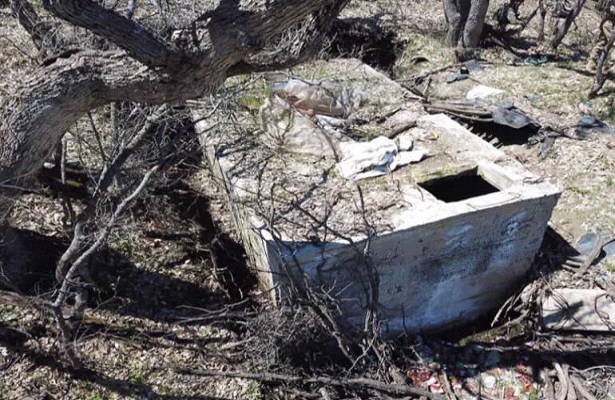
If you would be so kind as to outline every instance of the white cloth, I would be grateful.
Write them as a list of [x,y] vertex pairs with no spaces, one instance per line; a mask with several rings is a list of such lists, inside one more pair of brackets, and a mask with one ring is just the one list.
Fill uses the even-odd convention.
[[419,149],[412,151],[399,151],[394,141],[383,136],[380,136],[368,142],[361,142],[341,143],[340,146],[343,158],[337,165],[337,169],[340,174],[347,179],[354,180],[358,180],[383,175],[399,167],[407,164],[421,161],[428,155],[428,151],[424,149]]

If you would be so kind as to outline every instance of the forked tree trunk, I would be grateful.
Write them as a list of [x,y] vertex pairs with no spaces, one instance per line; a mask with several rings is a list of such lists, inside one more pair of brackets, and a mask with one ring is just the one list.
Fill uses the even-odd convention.
[[[222,0],[217,8],[206,13],[206,18],[199,18],[189,30],[178,32],[175,42],[164,44],[137,24],[91,0],[43,0],[44,7],[51,13],[75,25],[86,28],[114,43],[123,50],[113,51],[82,51],[40,69],[26,79],[20,89],[0,106],[0,218],[6,216],[12,204],[12,196],[25,179],[40,168],[45,158],[50,154],[69,127],[89,110],[114,101],[126,101],[156,104],[198,98],[218,88],[228,77],[239,74],[277,69],[294,65],[304,61],[316,51],[332,22],[349,0],[271,0],[266,2],[257,0]],[[298,25],[312,23],[299,52],[282,49],[276,52],[268,48],[281,34]],[[181,40],[186,36],[203,38],[199,42]],[[287,44],[296,50],[296,42]]]
[[478,47],[485,19],[489,4],[489,0],[443,0],[445,15],[447,23],[447,35],[444,43],[449,47],[464,49],[472,49]]

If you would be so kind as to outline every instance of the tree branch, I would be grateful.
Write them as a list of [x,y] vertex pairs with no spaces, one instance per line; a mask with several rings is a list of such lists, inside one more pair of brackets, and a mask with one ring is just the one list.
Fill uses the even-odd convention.
[[141,25],[124,17],[113,11],[105,8],[101,5],[91,0],[43,0],[43,6],[48,12],[77,26],[82,27],[110,41],[126,51],[137,60],[148,66],[161,66],[178,63],[181,59],[181,55],[169,48],[150,33]]
[[[10,0],[11,11],[16,18],[18,22],[28,33],[32,39],[36,47],[40,50],[44,47],[42,42],[52,29],[51,24],[42,20],[30,3],[26,0]],[[58,44],[55,39],[49,46],[55,49]]]
[[[254,72],[262,72],[283,69],[299,64],[314,56],[322,47],[325,38],[340,11],[344,8],[348,1],[335,2],[313,13],[311,21],[296,21],[284,27],[282,31],[275,33],[277,35],[290,29],[302,22],[303,26],[298,28],[295,36],[282,39],[282,43],[278,43],[275,50],[267,52],[263,51],[247,57],[231,67],[228,72],[228,76],[232,76]],[[274,36],[265,38],[270,41]]]
[[[18,186],[22,179],[37,171],[71,124],[92,109],[114,101],[127,101],[155,104],[198,98],[217,89],[229,75],[269,69],[271,65],[255,56],[261,49],[260,43],[272,43],[291,27],[299,26],[307,17],[314,18],[312,38],[319,38],[349,0],[273,0],[266,3],[244,0],[243,7],[227,5],[234,2],[222,0],[226,8],[219,8],[206,23],[206,33],[196,52],[184,53],[185,62],[178,62],[178,53],[174,53],[135,23],[99,6],[89,0],[43,0],[50,11],[80,26],[84,26],[112,41],[129,52],[83,51],[41,69],[23,83],[22,88],[6,103],[0,105],[0,187],[5,195],[11,195],[10,186]],[[304,61],[310,49],[304,46],[296,53],[283,64],[288,67]],[[0,197],[0,215],[4,215],[11,202]],[[168,68],[148,68],[163,65]],[[238,25],[237,18],[244,23]]]

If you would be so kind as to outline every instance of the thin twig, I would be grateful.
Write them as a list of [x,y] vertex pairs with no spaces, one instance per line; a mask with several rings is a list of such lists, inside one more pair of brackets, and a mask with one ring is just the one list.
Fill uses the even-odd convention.
[[95,123],[91,112],[87,113],[90,123],[91,127],[95,137],[97,144],[99,147],[99,152],[102,159],[105,163],[107,162],[107,158],[102,142],[101,136],[97,128]]
[[135,190],[120,203],[110,219],[102,230],[98,234],[96,241],[85,251],[79,257],[76,261],[72,264],[63,280],[57,296],[54,302],[48,305],[53,312],[62,333],[62,337],[63,347],[73,366],[77,369],[81,367],[81,363],[76,355],[74,347],[71,341],[71,333],[64,316],[62,312],[62,308],[70,292],[70,288],[73,284],[81,269],[92,255],[101,248],[115,223],[119,217],[127,207],[143,190],[147,185],[152,177],[160,168],[160,163],[150,169],[144,176]]
[[399,82],[408,82],[423,79],[437,73],[439,73],[454,67],[458,67],[462,64],[456,63],[452,63],[454,64],[450,64],[434,69],[422,74],[413,76],[408,78],[397,79],[396,81]]

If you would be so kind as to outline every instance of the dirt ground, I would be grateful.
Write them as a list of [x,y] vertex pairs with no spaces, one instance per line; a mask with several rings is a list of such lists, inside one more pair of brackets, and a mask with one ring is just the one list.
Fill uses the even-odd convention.
[[[275,310],[246,267],[246,257],[231,223],[225,196],[215,184],[206,163],[188,169],[171,171],[148,191],[147,196],[135,204],[110,239],[108,247],[98,255],[92,278],[97,284],[74,340],[85,369],[73,370],[61,349],[60,333],[42,299],[49,299],[53,292],[49,287],[33,287],[31,296],[21,297],[6,291],[0,292],[0,399],[211,399],[348,398],[343,388],[322,383],[300,385],[268,384],[252,379],[198,375],[185,369],[316,375],[340,374],[339,355],[322,344],[318,323],[298,311]],[[446,27],[441,6],[425,0],[353,1],[344,16],[362,17],[377,14],[383,27],[393,27],[403,47],[391,72],[392,77],[403,84],[428,73],[432,80],[430,92],[433,99],[461,99],[471,87],[481,84],[505,90],[507,99],[542,124],[568,134],[557,138],[549,152],[542,158],[537,144],[503,145],[502,150],[563,189],[562,196],[554,212],[533,281],[552,287],[586,287],[610,281],[615,270],[615,260],[604,259],[592,266],[588,276],[578,279],[560,267],[562,248],[573,245],[583,234],[596,232],[615,237],[615,133],[592,132],[582,140],[573,136],[574,126],[582,115],[592,115],[608,124],[615,124],[614,83],[608,80],[600,97],[587,99],[593,77],[583,69],[599,20],[591,10],[585,10],[553,59],[536,66],[496,45],[482,51],[484,70],[471,73],[466,81],[446,83],[447,78],[458,70],[451,51],[442,45]],[[530,399],[549,398],[549,393],[561,394],[565,384],[575,386],[578,398],[615,399],[615,358],[611,335],[555,334],[539,329],[534,312],[515,322],[519,308],[505,326],[490,330],[489,321],[480,321],[453,336],[405,338],[389,343],[401,379],[441,398]],[[39,233],[30,239],[39,252],[51,245],[47,258],[52,268],[58,251],[70,241],[64,229],[62,207],[43,185],[20,198],[12,218],[14,227]],[[35,50],[6,9],[0,9],[0,96],[7,98],[25,74],[35,68]],[[536,39],[535,27],[531,24],[519,40],[528,55],[549,53]],[[384,398],[369,389],[351,392],[350,398]],[[522,7],[522,14],[532,11],[533,1]]]

